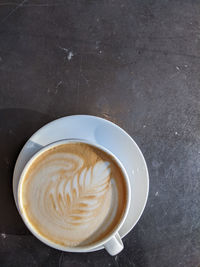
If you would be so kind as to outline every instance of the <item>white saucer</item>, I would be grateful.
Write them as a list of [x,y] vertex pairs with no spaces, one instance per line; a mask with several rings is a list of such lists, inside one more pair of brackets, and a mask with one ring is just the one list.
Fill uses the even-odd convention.
[[[51,122],[47,124],[37,131],[27,142],[24,146],[19,155],[15,166],[13,178],[13,190],[16,206],[17,204],[17,188],[20,175],[27,161],[40,149],[50,143],[63,139],[73,138],[89,140],[103,146],[109,150],[115,155],[117,156],[124,166],[129,176],[131,187],[131,194],[132,196],[130,208],[128,215],[124,223],[119,232],[120,236],[123,237],[128,234],[138,221],[144,210],[147,200],[149,188],[149,180],[148,171],[145,160],[138,146],[126,132],[118,126],[111,122],[98,117],[86,115],[74,115],[72,116],[64,117]],[[99,247],[94,250],[104,249],[103,247]]]

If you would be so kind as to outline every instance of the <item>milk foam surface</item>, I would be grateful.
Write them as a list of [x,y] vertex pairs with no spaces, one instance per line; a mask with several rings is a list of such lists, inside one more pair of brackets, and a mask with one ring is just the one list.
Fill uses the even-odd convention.
[[29,169],[25,177],[22,188],[22,200],[23,212],[36,231],[42,236],[55,243],[70,247],[87,245],[100,239],[108,234],[122,215],[124,211],[124,207],[123,200],[125,200],[126,190],[123,182],[121,170],[109,155],[87,144],[75,143],[57,146],[41,155],[32,165]]

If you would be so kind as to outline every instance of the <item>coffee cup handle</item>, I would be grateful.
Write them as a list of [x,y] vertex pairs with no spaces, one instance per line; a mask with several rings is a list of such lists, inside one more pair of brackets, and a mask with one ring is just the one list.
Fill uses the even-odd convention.
[[104,244],[104,248],[106,249],[109,254],[113,256],[119,253],[123,250],[124,246],[120,237],[118,233],[116,233],[109,241]]

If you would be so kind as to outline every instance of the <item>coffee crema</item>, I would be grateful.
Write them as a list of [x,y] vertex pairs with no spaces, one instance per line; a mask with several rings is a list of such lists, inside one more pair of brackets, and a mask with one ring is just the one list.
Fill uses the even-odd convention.
[[53,243],[69,247],[82,247],[96,243],[111,233],[118,224],[125,211],[127,199],[127,190],[122,171],[113,158],[105,152],[91,145],[76,142],[58,145],[44,152],[34,160],[25,175],[22,186],[21,195],[21,202],[22,212],[37,233]]

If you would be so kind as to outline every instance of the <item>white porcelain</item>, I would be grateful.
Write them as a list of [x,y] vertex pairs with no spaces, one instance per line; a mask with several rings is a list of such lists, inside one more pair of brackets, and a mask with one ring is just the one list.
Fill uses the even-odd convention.
[[[72,116],[64,117],[51,122],[47,124],[37,131],[27,142],[22,149],[19,155],[15,166],[13,178],[13,192],[17,208],[18,208],[17,197],[17,191],[19,179],[24,167],[31,157],[44,146],[56,141],[63,139],[69,139],[74,138],[87,140],[98,145],[100,145],[110,151],[118,158],[125,168],[130,180],[131,190],[131,201],[129,211],[126,219],[119,231],[119,236],[122,238],[129,233],[138,221],[142,214],[147,201],[149,188],[149,179],[148,172],[145,160],[139,148],[132,138],[122,129],[115,124],[107,120],[98,117],[86,115],[74,115]],[[102,249],[105,247],[100,246],[90,251]]]
[[[123,224],[127,216],[129,210],[131,197],[131,189],[129,180],[128,175],[125,169],[117,157],[108,150],[100,145],[96,145],[95,143],[81,139],[63,139],[65,140],[60,140],[52,143],[42,148],[35,154],[32,157],[27,163],[24,168],[20,177],[18,185],[17,199],[19,211],[22,218],[26,225],[33,234],[40,240],[46,244],[52,247],[63,251],[70,252],[86,252],[90,250],[93,250],[100,246],[104,246],[104,247],[108,252],[111,256],[118,254],[124,247],[120,237],[118,231]],[[22,191],[24,178],[26,177],[27,172],[36,159],[40,156],[45,152],[59,145],[72,143],[76,143],[76,142],[88,144],[98,148],[103,151],[112,156],[115,161],[121,170],[122,171],[127,190],[127,200],[124,213],[118,224],[114,227],[113,231],[109,234],[107,238],[105,238],[99,242],[95,243],[95,245],[88,245],[83,248],[77,247],[66,247],[55,243],[51,241],[39,234],[35,228],[31,225],[23,210]]]

